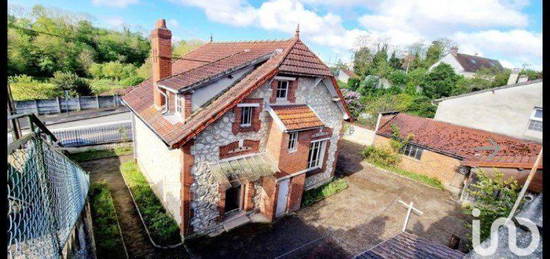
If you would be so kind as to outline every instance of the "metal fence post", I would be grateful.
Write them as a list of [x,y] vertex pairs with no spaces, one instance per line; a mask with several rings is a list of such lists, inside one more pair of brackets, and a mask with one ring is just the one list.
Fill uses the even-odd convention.
[[96,99],[97,109],[99,109],[100,108],[99,99],[98,95],[96,95]]
[[59,97],[56,97],[57,104],[58,108],[58,112],[61,113],[62,113],[60,101]]
[[39,113],[38,101],[35,99],[34,98],[35,110],[37,116]]
[[82,107],[81,109],[81,104],[80,97],[78,94],[77,98],[78,102],[78,111],[81,111]]
[[116,107],[118,106],[117,100],[117,96],[115,93],[113,96],[113,106]]

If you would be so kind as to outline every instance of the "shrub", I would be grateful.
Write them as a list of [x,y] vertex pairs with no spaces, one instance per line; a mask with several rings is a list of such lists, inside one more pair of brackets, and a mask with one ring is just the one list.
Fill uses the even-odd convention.
[[377,164],[380,164],[388,166],[396,166],[400,161],[400,156],[389,148],[385,147],[378,148],[373,146],[367,146],[361,153],[362,156],[370,162]]
[[65,91],[65,90],[69,91],[69,95],[74,96],[78,95],[83,96],[91,95],[92,93],[91,88],[86,80],[73,73],[59,72],[59,71],[54,73],[54,77],[50,81],[59,89]]
[[45,99],[54,98],[62,94],[62,93],[54,84],[42,82],[35,79],[30,76],[24,75],[19,75],[17,76],[12,76],[8,77],[8,81],[11,92],[13,99],[17,101],[22,100]]
[[120,169],[128,186],[131,190],[137,204],[154,241],[161,245],[174,244],[180,242],[179,227],[175,221],[166,211],[159,200],[153,192],[144,176],[139,170],[135,162],[129,161],[121,164]]
[[133,76],[120,80],[120,84],[122,85],[129,86],[134,86],[139,84],[144,81],[144,78],[137,76]]
[[116,82],[112,80],[108,79],[102,79],[98,80],[92,80],[91,82],[91,86],[93,94],[97,95],[106,94],[113,94],[119,89],[123,89],[127,87],[127,86],[119,84]]
[[347,188],[348,186],[347,182],[343,179],[336,179],[317,188],[306,191],[303,196],[302,203],[302,207],[308,206],[316,202],[326,198],[339,192]]

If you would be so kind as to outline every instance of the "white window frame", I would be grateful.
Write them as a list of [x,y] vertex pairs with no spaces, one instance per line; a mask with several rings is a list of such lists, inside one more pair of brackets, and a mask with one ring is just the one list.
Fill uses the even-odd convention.
[[289,132],[289,136],[288,149],[289,153],[291,153],[297,151],[298,136],[298,132],[297,131],[295,132]]
[[[307,169],[311,170],[312,169],[321,168],[324,160],[324,154],[326,151],[326,146],[327,140],[319,140],[315,141],[310,142],[310,148],[308,152]],[[312,158],[312,153],[315,149],[317,149],[317,153],[313,153],[313,157]]]
[[[535,107],[530,117],[528,125],[528,130],[537,131],[542,132],[542,126],[543,118],[538,118],[535,116],[537,111],[541,110],[540,111],[542,116],[542,111],[543,109],[539,107]],[[535,128],[531,128],[532,124],[538,124],[540,123],[541,125],[540,130],[539,130]],[[536,125],[535,127],[537,127]]]
[[424,150],[424,149],[414,145],[410,144],[407,144],[400,149],[402,150],[399,150],[399,153],[406,156],[417,160],[421,160],[422,154]]
[[[276,98],[279,99],[287,99],[288,95],[289,88],[290,82],[291,81],[283,80],[279,80],[276,89]],[[283,92],[284,90],[284,96],[280,97],[279,94],[281,92]],[[282,88],[283,84],[285,86],[284,89]]]
[[181,114],[183,110],[182,102],[181,97],[179,94],[175,94],[175,101],[176,107],[175,112]]
[[[241,117],[240,126],[243,127],[250,127],[252,124],[252,119],[254,108],[253,106],[243,106],[245,107],[240,107],[241,109]],[[244,122],[248,121],[247,122],[247,123]]]

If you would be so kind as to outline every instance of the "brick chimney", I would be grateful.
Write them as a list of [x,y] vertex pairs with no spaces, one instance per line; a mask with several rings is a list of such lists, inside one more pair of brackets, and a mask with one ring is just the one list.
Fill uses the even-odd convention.
[[458,51],[458,47],[455,46],[450,49],[450,53],[455,56],[457,55]]
[[172,74],[171,67],[171,41],[172,33],[166,26],[166,21],[163,19],[159,19],[156,23],[155,28],[151,31],[151,35],[152,67],[152,79],[155,85],[154,92],[154,104],[157,109],[161,109],[166,101],[162,93],[166,94],[165,90],[158,87],[157,82],[171,75]]

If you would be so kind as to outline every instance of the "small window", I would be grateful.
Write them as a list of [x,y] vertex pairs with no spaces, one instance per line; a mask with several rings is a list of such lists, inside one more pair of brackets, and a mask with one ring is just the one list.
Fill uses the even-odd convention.
[[241,107],[241,121],[240,126],[242,127],[246,127],[251,126],[252,117],[253,107]]
[[317,142],[313,142],[310,144],[310,148],[308,156],[308,169],[319,168],[321,167],[322,161],[323,160],[326,143],[326,141],[315,141]]
[[288,151],[291,152],[295,152],[297,150],[297,146],[298,132],[293,132],[289,133]]
[[181,96],[177,94],[175,95],[176,103],[175,101],[176,105],[176,111],[177,113],[181,113],[182,111],[182,103]]
[[288,87],[289,82],[287,81],[278,81],[278,83],[276,95],[277,98],[285,98],[287,97]]
[[402,147],[399,153],[414,158],[418,160],[420,160],[422,155],[423,149],[419,147],[410,144],[406,144],[406,145]]
[[528,128],[530,130],[538,131],[542,132],[542,108],[535,108],[530,118]]

